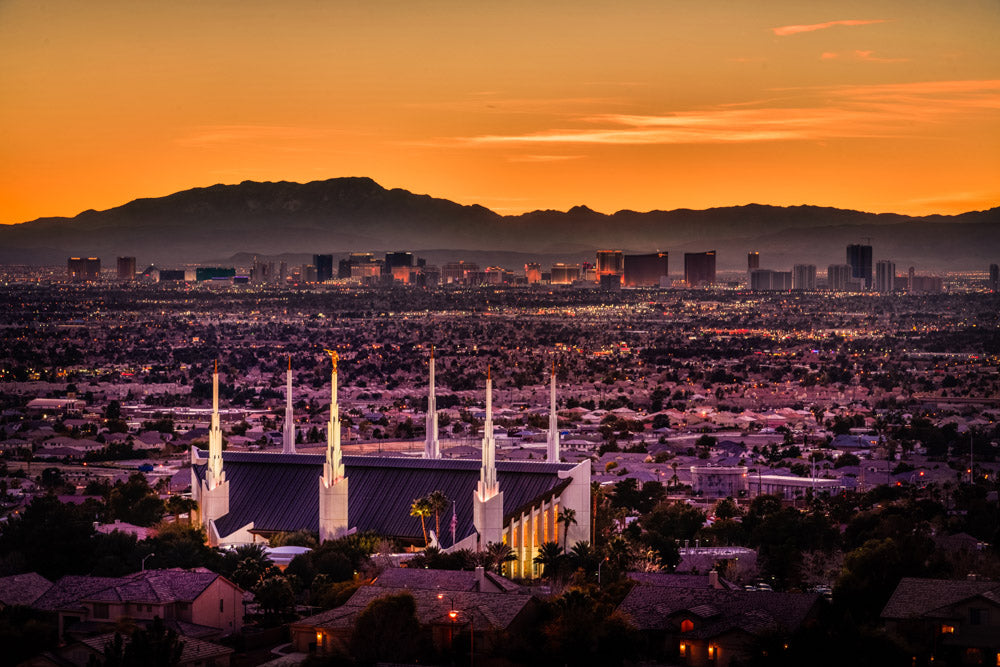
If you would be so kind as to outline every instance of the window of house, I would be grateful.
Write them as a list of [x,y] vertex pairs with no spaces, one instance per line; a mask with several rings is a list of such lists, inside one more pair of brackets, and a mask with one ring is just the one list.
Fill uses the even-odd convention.
[[976,626],[989,624],[989,610],[985,608],[970,608],[969,612],[970,618],[970,625]]
[[679,657],[683,658],[688,656],[688,645],[683,642],[679,644]]
[[954,634],[955,630],[955,626],[947,624],[943,624],[940,629],[941,634]]
[[681,622],[681,632],[684,633],[692,631],[694,628],[694,623],[690,619],[686,619]]
[[224,599],[220,598],[219,603],[219,612],[222,613],[224,612]]
[[109,605],[101,603],[95,603],[93,607],[93,611],[95,619],[109,619]]

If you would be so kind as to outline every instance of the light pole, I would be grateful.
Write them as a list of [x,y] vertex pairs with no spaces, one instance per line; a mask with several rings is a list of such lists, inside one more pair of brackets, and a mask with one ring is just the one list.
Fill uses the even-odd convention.
[[450,611],[448,612],[449,622],[449,651],[453,650],[453,632],[454,624],[457,618],[458,613],[455,609],[453,599],[449,596],[438,592],[437,597],[439,600],[448,599],[450,607]]
[[141,559],[141,571],[145,572],[145,563],[147,559],[153,556],[155,556],[155,553],[150,553]]

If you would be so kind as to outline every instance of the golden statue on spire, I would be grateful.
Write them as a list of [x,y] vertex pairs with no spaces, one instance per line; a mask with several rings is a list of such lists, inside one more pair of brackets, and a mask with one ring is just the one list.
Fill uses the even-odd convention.
[[325,352],[330,355],[333,368],[333,372],[336,373],[337,371],[339,356],[337,352],[333,350],[324,349]]

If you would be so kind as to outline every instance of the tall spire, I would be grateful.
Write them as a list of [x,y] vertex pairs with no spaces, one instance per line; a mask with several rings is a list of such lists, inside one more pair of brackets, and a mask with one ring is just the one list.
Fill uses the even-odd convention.
[[341,427],[337,394],[338,361],[339,357],[336,351],[325,350],[330,356],[332,364],[331,383],[330,419],[328,423],[328,434],[323,481],[327,487],[341,480],[344,476],[344,466],[342,461],[341,444]]
[[441,456],[439,439],[438,438],[438,418],[436,406],[435,385],[435,370],[434,349],[433,344],[430,349],[429,374],[429,389],[426,422],[426,433],[424,458],[433,459],[439,459]]
[[497,494],[499,490],[499,486],[497,480],[495,460],[495,444],[492,414],[492,383],[490,367],[488,367],[486,387],[486,412],[484,426],[484,435],[482,443],[482,459],[481,476],[478,488],[479,498],[485,500]]
[[222,458],[222,436],[219,411],[219,387],[218,364],[216,359],[213,375],[213,407],[209,437],[209,455],[207,476],[209,489],[214,489],[225,481]]
[[560,445],[558,425],[558,420],[556,396],[556,368],[555,361],[553,361],[551,378],[550,403],[549,428],[547,446],[547,461],[551,463],[558,463],[560,455],[559,451]]
[[286,405],[283,436],[283,454],[292,454],[296,453],[295,444],[296,428],[295,430],[292,400],[292,380],[291,359],[289,354],[288,359],[288,366],[286,380]]

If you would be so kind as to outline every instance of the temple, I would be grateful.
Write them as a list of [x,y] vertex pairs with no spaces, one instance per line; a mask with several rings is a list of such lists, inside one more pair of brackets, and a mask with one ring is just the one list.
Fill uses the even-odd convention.
[[[479,460],[442,458],[436,428],[428,436],[423,457],[343,455],[341,448],[341,423],[337,395],[338,353],[329,351],[331,363],[331,392],[326,454],[247,452],[223,452],[218,410],[218,371],[213,376],[213,411],[208,453],[192,447],[192,490],[199,507],[198,517],[213,547],[263,542],[276,533],[306,530],[320,534],[321,542],[355,531],[372,531],[403,544],[423,545],[420,523],[409,513],[413,500],[439,490],[454,502],[454,530],[436,538],[445,552],[459,549],[484,550],[491,543],[508,543],[517,558],[506,565],[509,576],[537,577],[540,567],[533,561],[545,541],[570,545],[590,539],[590,460],[575,464],[561,463],[551,447],[555,417],[550,416],[549,455],[546,461],[497,461],[492,412],[492,375],[488,372],[486,382],[486,416]],[[427,424],[436,426],[432,355]],[[567,526],[558,520],[564,510],[573,510],[576,521]]]
[[283,441],[282,454],[292,454],[296,453],[295,446],[296,432],[295,428],[292,401],[292,381],[291,358],[289,354],[286,382],[286,403],[285,418],[283,432]]

